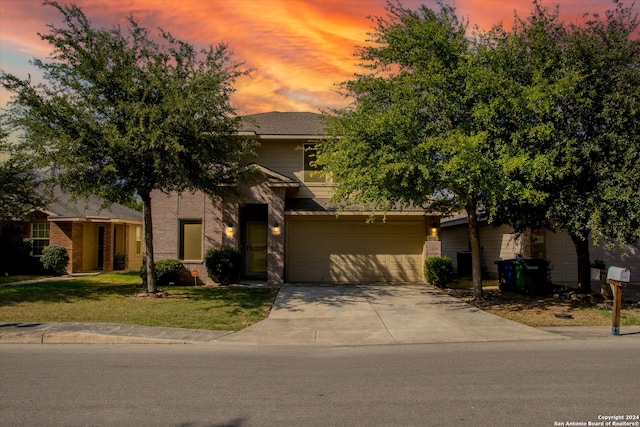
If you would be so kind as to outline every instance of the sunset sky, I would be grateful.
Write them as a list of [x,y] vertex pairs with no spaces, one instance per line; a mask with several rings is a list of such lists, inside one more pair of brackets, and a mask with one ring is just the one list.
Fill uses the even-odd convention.
[[[176,38],[187,41],[200,48],[223,41],[235,52],[234,59],[254,70],[250,76],[238,80],[232,102],[240,115],[272,111],[318,111],[345,105],[346,101],[336,93],[336,84],[352,77],[356,69],[355,47],[364,43],[372,24],[367,16],[383,16],[386,1],[380,0],[75,0],[96,26],[110,28],[117,24],[126,24],[125,17],[132,13],[143,26],[154,31],[159,27],[171,32]],[[51,49],[36,33],[47,33],[47,23],[61,24],[59,13],[53,7],[43,6],[41,0],[1,0],[0,5],[0,70],[24,77],[31,73],[34,77],[38,74],[28,61],[33,58],[47,58]],[[515,11],[526,17],[532,8],[532,0],[449,0],[460,15],[484,30],[501,21],[510,29]],[[542,4],[549,7],[560,6],[561,18],[567,22],[581,23],[584,12],[601,13],[613,8],[613,0],[542,0]],[[438,8],[436,0],[403,0],[403,6],[416,9],[421,3]],[[0,105],[6,105],[8,94],[0,91]]]

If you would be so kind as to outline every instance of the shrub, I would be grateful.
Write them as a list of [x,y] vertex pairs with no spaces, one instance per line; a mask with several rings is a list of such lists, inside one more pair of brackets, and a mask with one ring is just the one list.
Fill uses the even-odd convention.
[[441,288],[443,288],[452,281],[453,275],[453,266],[450,258],[446,256],[441,256],[439,257],[432,257],[425,260],[424,270],[425,278],[427,282]]
[[204,259],[208,274],[215,281],[223,285],[227,285],[239,278],[241,270],[241,253],[235,248],[225,247],[227,248],[215,249],[209,249],[206,251]]
[[0,274],[37,274],[45,272],[38,258],[31,257],[32,243],[31,239],[25,239],[20,236],[12,234],[3,230],[3,234],[0,238]]
[[65,247],[55,245],[51,245],[44,248],[40,261],[45,269],[52,272],[57,275],[61,275],[66,274],[66,267],[70,260]]
[[[164,259],[154,263],[156,275],[156,281],[158,286],[165,286],[178,283],[184,268],[183,264],[178,259]],[[143,264],[139,273],[144,282],[146,282],[146,265]]]

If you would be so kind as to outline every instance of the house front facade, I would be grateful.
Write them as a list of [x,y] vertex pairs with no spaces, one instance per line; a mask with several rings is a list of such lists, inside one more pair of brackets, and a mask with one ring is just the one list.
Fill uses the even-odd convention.
[[37,258],[41,256],[45,247],[55,245],[64,247],[69,257],[67,273],[74,273],[138,269],[142,266],[142,213],[118,204],[105,205],[104,200],[94,197],[73,200],[68,194],[55,187],[50,197],[52,201],[45,206],[32,212],[25,221],[20,223],[17,233],[22,238],[29,238],[32,243],[32,256]]
[[152,214],[155,259],[179,258],[188,270],[198,270],[200,279],[208,281],[203,259],[205,251],[210,248],[235,247],[242,253],[244,279],[264,280],[276,284],[284,282],[351,283],[376,282],[423,282],[423,264],[426,257],[440,255],[439,218],[427,215],[420,209],[392,212],[371,222],[369,213],[360,210],[340,211],[329,202],[333,186],[330,176],[313,167],[313,147],[324,135],[321,114],[272,112],[247,116],[242,133],[256,136],[260,143],[255,164],[263,173],[264,179],[258,184],[241,187],[241,202],[215,202],[201,192],[164,194],[160,192],[152,193]]
[[[569,235],[565,232],[554,232],[547,230],[540,230],[518,236],[510,226],[504,225],[495,227],[482,220],[480,227],[480,240],[482,247],[482,261],[485,273],[490,277],[497,278],[498,268],[495,261],[515,258],[521,256],[527,258],[547,259],[550,264],[551,282],[558,284],[577,283],[577,257],[575,248]],[[452,259],[456,273],[463,275],[470,275],[470,260],[468,227],[466,216],[460,216],[442,220],[442,241],[443,253]],[[625,245],[621,247],[608,248],[605,241],[594,242],[590,240],[589,251],[591,261],[603,260],[607,267],[618,266],[630,269],[632,281],[637,282],[640,277],[640,248],[632,245]]]

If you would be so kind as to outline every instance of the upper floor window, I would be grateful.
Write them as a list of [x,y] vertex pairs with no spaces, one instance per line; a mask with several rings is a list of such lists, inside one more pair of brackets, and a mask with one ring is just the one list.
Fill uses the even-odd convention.
[[49,246],[50,238],[50,224],[46,222],[31,223],[32,254],[34,256],[41,256],[45,247]]
[[303,176],[304,182],[317,183],[324,183],[328,182],[327,174],[322,172],[322,168],[315,165],[316,156],[315,143],[307,143],[302,147],[304,148],[303,153],[304,160],[303,169]]

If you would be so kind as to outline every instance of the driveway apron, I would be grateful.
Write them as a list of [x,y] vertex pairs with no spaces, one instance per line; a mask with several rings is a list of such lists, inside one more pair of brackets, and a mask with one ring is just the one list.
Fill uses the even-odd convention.
[[370,344],[493,341],[537,340],[564,339],[556,334],[525,326],[490,314],[442,293],[438,290],[423,284],[373,284],[351,285],[304,285],[286,284],[281,289],[268,319],[236,333],[223,337],[218,341],[275,344],[363,345]]

